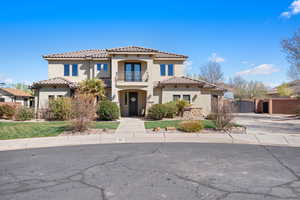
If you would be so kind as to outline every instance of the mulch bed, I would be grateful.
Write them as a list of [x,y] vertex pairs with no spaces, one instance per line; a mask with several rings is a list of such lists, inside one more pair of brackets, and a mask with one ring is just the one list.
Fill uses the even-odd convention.
[[89,129],[83,132],[66,131],[62,132],[59,136],[66,136],[81,135],[86,135],[101,134],[112,134],[116,131],[112,129]]

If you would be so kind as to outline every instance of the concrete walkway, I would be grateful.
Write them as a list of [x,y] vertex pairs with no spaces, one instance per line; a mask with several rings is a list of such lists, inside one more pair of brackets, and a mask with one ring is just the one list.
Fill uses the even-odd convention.
[[62,146],[84,145],[89,144],[101,144],[124,143],[160,143],[171,142],[194,143],[224,143],[243,144],[266,145],[274,145],[285,146],[300,147],[300,135],[278,135],[256,134],[209,134],[177,133],[164,133],[144,134],[139,131],[132,131],[129,133],[122,132],[120,128],[120,134],[115,133],[113,134],[100,134],[90,135],[68,136],[47,137],[41,138],[16,139],[12,140],[0,140],[0,151],[24,149],[40,148]]
[[141,134],[146,134],[146,130],[144,126],[144,121],[139,118],[121,118],[120,124],[117,129],[116,132],[117,135],[128,136],[135,136]]

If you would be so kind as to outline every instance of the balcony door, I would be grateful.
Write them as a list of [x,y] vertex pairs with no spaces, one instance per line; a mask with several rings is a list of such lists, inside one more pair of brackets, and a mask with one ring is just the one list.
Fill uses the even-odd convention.
[[141,72],[141,64],[139,63],[125,63],[125,70],[124,68],[125,74],[124,72],[125,77],[125,81],[131,82],[135,82],[142,81]]

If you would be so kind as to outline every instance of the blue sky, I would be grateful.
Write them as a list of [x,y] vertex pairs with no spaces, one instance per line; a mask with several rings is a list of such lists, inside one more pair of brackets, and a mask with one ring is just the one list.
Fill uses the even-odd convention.
[[141,46],[188,55],[189,56],[188,69],[189,73],[198,73],[200,67],[210,59],[220,62],[226,78],[239,74],[248,80],[258,80],[272,86],[287,81],[286,72],[288,65],[280,46],[280,40],[289,37],[300,27],[300,0],[260,0],[242,1],[238,0],[166,1],[161,0],[143,1],[99,1],[64,1],[60,0],[44,1],[18,0],[20,1],[1,1],[0,13],[0,79],[10,82],[30,82],[47,78],[47,62],[40,57],[45,54],[87,49],[93,49],[108,48],[131,45]]

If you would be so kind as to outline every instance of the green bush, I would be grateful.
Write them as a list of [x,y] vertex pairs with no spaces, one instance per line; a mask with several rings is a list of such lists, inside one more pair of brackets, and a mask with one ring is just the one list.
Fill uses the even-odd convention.
[[217,118],[217,114],[215,113],[211,113],[207,115],[206,119],[215,121]]
[[165,117],[168,118],[172,118],[178,113],[178,109],[176,105],[176,102],[169,102],[165,104],[162,105],[164,105],[166,110]]
[[178,113],[181,115],[179,116],[183,116],[184,110],[186,107],[190,106],[190,105],[187,101],[183,100],[180,100],[176,101],[176,107],[177,105]]
[[4,118],[5,117],[9,119],[12,119],[15,114],[16,110],[17,109],[13,106],[6,104],[2,104],[4,105],[0,105],[0,118]]
[[120,113],[118,105],[114,102],[112,102],[108,100],[102,100],[104,101],[100,101],[98,105],[97,112],[98,118],[101,120],[115,120],[119,118]]
[[34,113],[32,109],[25,107],[20,107],[17,111],[15,117],[15,119],[19,121],[23,121],[30,120],[34,118]]
[[148,118],[155,120],[160,120],[164,118],[166,116],[168,108],[167,110],[167,107],[163,104],[155,104],[149,108],[148,113]]
[[64,97],[59,97],[61,98],[54,99],[49,102],[49,109],[51,114],[50,115],[50,119],[55,120],[67,120],[71,119],[72,115],[72,111],[71,106],[72,108],[71,99],[72,98]]
[[197,132],[201,131],[204,127],[201,121],[184,121],[179,124],[179,128],[178,129],[185,132]]

